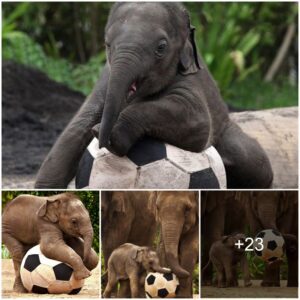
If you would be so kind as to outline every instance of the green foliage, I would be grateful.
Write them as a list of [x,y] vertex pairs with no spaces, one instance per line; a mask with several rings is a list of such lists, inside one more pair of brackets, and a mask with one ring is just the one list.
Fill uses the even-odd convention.
[[[214,2],[184,2],[191,14],[192,24],[197,28],[196,33],[197,45],[208,67],[215,79],[225,100],[239,107],[246,108],[267,108],[281,106],[297,105],[298,89],[288,84],[288,62],[284,63],[275,81],[270,84],[264,83],[262,79],[270,66],[281,44],[288,25],[297,20],[298,10],[297,4],[292,2],[232,2],[228,3]],[[87,95],[90,93],[101,72],[105,62],[104,35],[104,29],[108,14],[112,3],[83,3],[48,3],[7,2],[2,5],[3,10],[2,31],[2,47],[3,59],[12,59],[20,63],[35,67],[46,73],[49,77]],[[296,43],[297,35],[292,42]]]
[[[99,253],[99,192],[91,191],[74,191],[73,193],[79,196],[82,201],[89,212],[92,224],[94,230],[94,234],[93,247],[96,252]],[[48,196],[62,193],[62,191],[6,191],[2,191],[2,211],[8,203],[16,197],[21,194],[29,194],[37,196]]]
[[2,246],[1,250],[2,258],[3,259],[10,259],[11,257],[9,252],[7,248],[3,245]]

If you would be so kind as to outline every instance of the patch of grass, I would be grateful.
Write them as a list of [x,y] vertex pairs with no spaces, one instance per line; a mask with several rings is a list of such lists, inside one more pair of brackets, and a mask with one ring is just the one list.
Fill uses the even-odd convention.
[[262,79],[253,77],[245,80],[241,82],[237,82],[231,85],[227,92],[224,96],[224,100],[228,103],[232,104],[234,107],[252,109],[265,109],[279,107],[298,106],[298,87],[292,86],[285,80],[279,80],[275,83],[265,83]]
[[2,250],[1,248],[2,252],[1,251],[2,255],[2,259],[10,259],[11,257],[9,252],[7,248],[3,245],[2,246]]

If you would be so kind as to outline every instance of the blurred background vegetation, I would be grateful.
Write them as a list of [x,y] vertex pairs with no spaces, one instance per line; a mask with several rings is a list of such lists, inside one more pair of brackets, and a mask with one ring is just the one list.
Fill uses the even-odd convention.
[[[89,212],[89,213],[94,231],[93,249],[99,254],[99,192],[91,191],[73,191],[74,194],[78,195],[85,206]],[[29,194],[37,196],[49,196],[62,193],[62,191],[50,191],[52,192],[44,191],[23,191],[17,190],[19,191],[2,191],[2,212],[8,202],[9,202],[19,195],[22,194]],[[8,250],[2,244],[2,258],[10,258]]]
[[[196,35],[198,47],[209,69],[218,83],[225,101],[237,107],[254,109],[297,105],[298,101],[298,30],[297,26],[298,6],[297,2],[236,2],[222,3],[190,2],[185,4],[191,14],[193,24],[197,29]],[[2,3],[2,51],[3,59],[10,60],[35,67],[45,72],[51,78],[87,95],[90,93],[105,63],[105,54],[103,41],[105,24],[112,3],[98,2],[88,3],[80,2],[76,3],[72,2],[40,3],[19,2],[11,3]]]

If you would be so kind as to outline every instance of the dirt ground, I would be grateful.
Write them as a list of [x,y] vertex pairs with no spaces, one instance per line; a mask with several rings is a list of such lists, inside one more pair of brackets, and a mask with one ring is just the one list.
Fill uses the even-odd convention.
[[2,297],[5,298],[53,298],[87,298],[85,299],[92,298],[99,298],[100,285],[99,274],[99,264],[96,269],[92,271],[92,276],[86,279],[83,287],[79,294],[75,295],[50,295],[48,294],[44,295],[28,293],[29,294],[21,294],[13,292],[12,291],[14,279],[14,273],[13,264],[11,259],[2,259]]
[[84,101],[85,96],[49,79],[42,73],[31,68],[19,65],[12,62],[4,62],[2,66],[2,161],[2,187],[8,189],[20,188],[22,189],[33,188],[36,174],[42,162],[59,135]]
[[260,287],[261,280],[252,280],[252,286],[247,288],[243,287],[242,282],[240,282],[238,288],[227,288],[205,287],[201,287],[201,298],[298,298],[298,288],[291,288],[286,287],[286,281],[281,281],[281,287]]

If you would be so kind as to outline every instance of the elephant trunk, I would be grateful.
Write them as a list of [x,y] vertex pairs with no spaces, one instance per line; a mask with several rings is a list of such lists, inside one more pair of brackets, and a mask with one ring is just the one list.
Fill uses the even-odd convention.
[[168,273],[170,273],[170,269],[160,267],[160,266],[157,267],[156,268],[155,266],[154,271],[165,274]]
[[107,147],[109,144],[109,138],[112,130],[118,118],[126,99],[129,95],[130,91],[136,89],[135,81],[140,73],[139,69],[140,69],[137,59],[131,59],[122,54],[123,55],[118,55],[117,59],[115,59],[111,66],[111,70],[103,113],[100,127],[99,136],[99,148],[103,147]]
[[277,229],[276,222],[276,216],[277,210],[276,212],[276,207],[275,203],[264,203],[263,205],[259,206],[258,207],[258,215],[263,228],[266,229]]
[[93,231],[92,225],[91,228],[82,235],[83,237],[84,242],[84,246],[83,259],[85,262],[88,261],[88,258],[90,254],[90,252],[92,248],[93,236],[94,236]]
[[174,222],[163,221],[162,224],[162,233],[164,244],[165,250],[165,254],[167,263],[173,272],[180,278],[184,278],[190,276],[189,272],[182,268],[179,263],[178,254],[179,239],[180,239],[181,232],[183,225],[183,221],[180,227],[180,224],[178,227],[178,223]]

